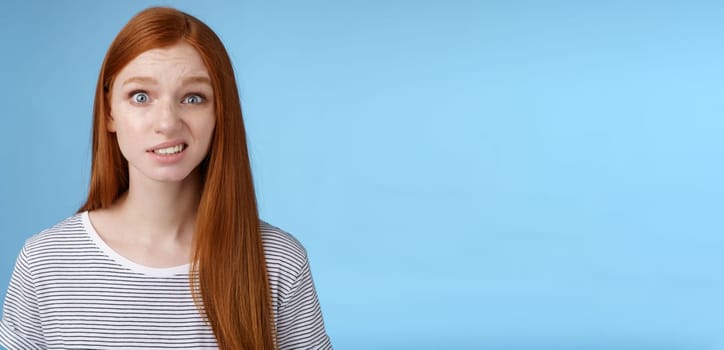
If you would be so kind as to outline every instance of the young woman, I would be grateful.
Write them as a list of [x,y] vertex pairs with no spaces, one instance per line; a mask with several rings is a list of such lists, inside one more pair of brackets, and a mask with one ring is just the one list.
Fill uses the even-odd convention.
[[6,297],[0,329],[0,344],[10,349],[330,349],[304,248],[290,235],[259,220],[239,100],[232,66],[223,44],[208,26],[190,15],[168,8],[150,8],[138,14],[122,29],[110,47],[101,68],[95,96],[91,179],[88,198],[77,214],[30,238],[20,252]]

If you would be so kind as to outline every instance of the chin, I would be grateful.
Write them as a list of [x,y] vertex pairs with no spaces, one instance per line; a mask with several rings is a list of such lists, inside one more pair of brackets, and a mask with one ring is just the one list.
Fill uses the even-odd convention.
[[154,179],[159,182],[170,183],[175,183],[182,182],[186,180],[190,179],[190,174],[192,173],[188,173],[184,174],[178,174],[159,176]]
[[164,169],[168,171],[157,171],[160,169],[156,169],[156,171],[152,171],[143,173],[142,176],[153,181],[164,183],[175,183],[182,182],[186,180],[189,180],[195,176],[195,172],[192,170],[185,171],[181,169]]
[[191,164],[177,164],[172,166],[160,167],[154,165],[146,167],[145,166],[137,167],[133,166],[129,167],[129,174],[132,178],[136,177],[140,179],[143,178],[154,182],[170,184],[171,183],[178,183],[186,181],[190,181],[199,177],[198,166],[192,167]]

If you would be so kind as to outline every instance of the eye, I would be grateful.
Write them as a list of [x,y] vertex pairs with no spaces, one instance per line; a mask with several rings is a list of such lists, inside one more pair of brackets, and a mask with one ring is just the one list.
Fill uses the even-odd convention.
[[190,94],[183,99],[182,103],[189,104],[200,104],[204,102],[205,101],[205,97],[204,97],[199,94]]
[[131,94],[131,100],[136,103],[142,104],[148,102],[149,98],[148,94],[144,92],[137,91],[132,93]]

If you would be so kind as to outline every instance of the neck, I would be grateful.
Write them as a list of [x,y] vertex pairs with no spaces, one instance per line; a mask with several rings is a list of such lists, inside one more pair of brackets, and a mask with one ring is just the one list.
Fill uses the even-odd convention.
[[194,171],[181,182],[159,182],[140,177],[131,176],[129,190],[118,200],[117,205],[118,214],[133,227],[133,231],[138,233],[137,239],[151,241],[170,240],[189,240],[193,234],[196,220],[196,215],[201,192],[201,183],[198,171]]

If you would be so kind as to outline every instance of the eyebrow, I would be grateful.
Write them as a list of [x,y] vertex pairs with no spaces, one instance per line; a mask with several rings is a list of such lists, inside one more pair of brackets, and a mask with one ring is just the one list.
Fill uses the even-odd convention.
[[136,83],[153,85],[158,83],[156,79],[149,77],[131,77],[123,82],[121,86],[124,86],[131,83]]
[[[146,77],[140,76],[142,77],[132,77],[126,80],[122,84],[122,86],[132,83],[146,84],[151,85],[157,85],[158,81],[151,77]],[[188,85],[198,83],[212,85],[209,77],[205,76],[190,76],[192,77],[187,77],[182,80],[182,85]]]
[[183,85],[188,85],[192,84],[197,83],[212,85],[211,82],[210,78],[206,76],[192,76],[190,77],[184,78],[182,82]]

